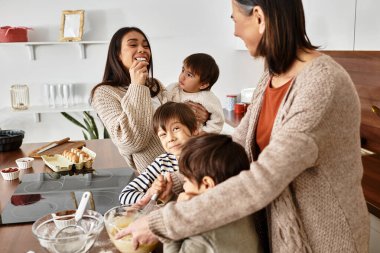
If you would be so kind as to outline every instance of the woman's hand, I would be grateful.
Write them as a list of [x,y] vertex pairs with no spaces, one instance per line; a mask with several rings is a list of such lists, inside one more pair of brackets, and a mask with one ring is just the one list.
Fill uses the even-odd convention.
[[137,250],[139,246],[145,244],[149,245],[154,244],[158,242],[158,238],[150,231],[148,221],[148,216],[143,216],[132,223],[126,228],[122,230],[115,235],[115,239],[117,240],[127,235],[132,235],[132,241],[134,249]]
[[129,70],[130,75],[131,79],[131,83],[135,84],[144,85],[145,85],[147,77],[148,77],[148,70],[147,65],[148,67],[149,63],[145,61],[134,61],[131,66]]
[[191,107],[191,108],[194,112],[197,120],[200,124],[204,125],[209,118],[210,118],[210,114],[201,104],[193,102],[194,101],[187,101],[186,104]]

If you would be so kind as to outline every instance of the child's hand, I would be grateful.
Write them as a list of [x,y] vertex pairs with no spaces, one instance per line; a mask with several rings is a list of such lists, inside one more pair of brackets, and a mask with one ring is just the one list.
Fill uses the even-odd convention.
[[141,210],[142,209],[147,205],[151,198],[151,195],[149,195],[145,194],[141,199],[131,206],[134,208],[138,210]]
[[185,201],[189,200],[195,196],[199,195],[194,193],[189,193],[183,192],[179,194],[177,200],[177,202]]
[[166,183],[164,178],[163,175],[158,175],[158,176],[154,181],[151,186],[148,190],[146,194],[152,196],[152,195],[157,193],[160,194],[165,190]]
[[173,184],[172,179],[170,173],[167,173],[166,178],[166,180],[163,175],[159,175],[150,188],[149,188],[144,197],[148,197],[151,198],[154,194],[158,193],[159,195],[159,199],[164,202],[168,201],[171,198],[172,194],[172,190]]
[[190,106],[193,111],[194,111],[197,121],[198,122],[203,125],[207,122],[206,121],[210,119],[210,114],[205,108],[205,107],[198,103],[191,101],[186,101],[185,103],[189,106]]
[[166,173],[165,178],[165,185],[164,189],[159,196],[159,199],[163,202],[165,203],[169,201],[171,198],[173,194],[172,190],[173,186],[173,181],[171,177],[171,173]]

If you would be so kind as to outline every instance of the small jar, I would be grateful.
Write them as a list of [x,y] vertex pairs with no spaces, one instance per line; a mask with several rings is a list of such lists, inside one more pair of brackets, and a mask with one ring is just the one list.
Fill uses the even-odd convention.
[[29,103],[29,92],[28,87],[27,85],[15,84],[17,85],[12,85],[10,90],[11,96],[11,104],[13,109],[18,110],[24,110],[28,109]]
[[227,95],[227,99],[226,110],[231,111],[235,110],[234,109],[234,107],[237,101],[237,95]]
[[234,110],[235,114],[240,114],[244,115],[246,112],[247,108],[247,104],[243,103],[236,103],[234,107]]

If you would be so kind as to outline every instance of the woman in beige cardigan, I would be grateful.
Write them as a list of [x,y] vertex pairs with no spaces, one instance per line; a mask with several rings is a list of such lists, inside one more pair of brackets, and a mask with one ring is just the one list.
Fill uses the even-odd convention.
[[[153,130],[152,123],[153,115],[156,108],[167,101],[165,94],[166,90],[158,80],[153,77],[153,65],[152,54],[150,44],[145,34],[139,28],[133,27],[125,27],[118,30],[113,36],[110,42],[104,74],[102,82],[94,87],[91,93],[91,104],[108,131],[112,140],[117,147],[120,153],[125,159],[130,167],[140,172],[144,170],[156,157],[164,152],[160,142]],[[200,105],[193,103],[191,105],[194,109],[198,119],[202,122],[206,121],[208,117],[207,111]]]
[[[361,185],[362,171],[360,148],[360,103],[354,86],[347,72],[331,58],[316,51],[306,35],[304,14],[301,0],[232,0],[232,18],[235,24],[235,35],[242,38],[251,56],[265,58],[266,69],[254,93],[251,106],[235,132],[233,139],[244,146],[251,162],[249,171],[244,171],[203,194],[183,203],[170,203],[160,210],[138,220],[118,235],[132,234],[135,245],[150,242],[159,239],[164,242],[181,239],[219,227],[251,214],[255,212],[257,229],[266,252],[284,252],[288,253],[301,252],[352,252],[363,253],[368,252],[369,230],[369,220]],[[277,105],[273,96],[279,90],[284,90]],[[264,136],[268,128],[270,135]]]

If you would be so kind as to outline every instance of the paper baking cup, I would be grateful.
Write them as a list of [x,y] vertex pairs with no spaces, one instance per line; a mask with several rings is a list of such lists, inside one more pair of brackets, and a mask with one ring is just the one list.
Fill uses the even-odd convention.
[[34,160],[34,158],[28,157],[23,157],[25,158],[20,158],[16,160],[16,164],[18,165],[19,169],[27,169],[33,166],[32,165],[32,164]]
[[3,175],[4,180],[14,180],[18,178],[19,176],[19,172],[20,172],[18,168],[17,171],[13,172],[4,172],[2,171],[6,169],[3,169],[1,172],[2,177]]

